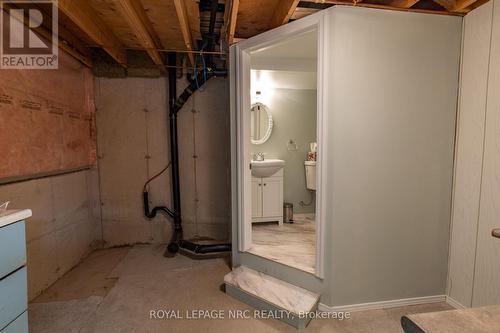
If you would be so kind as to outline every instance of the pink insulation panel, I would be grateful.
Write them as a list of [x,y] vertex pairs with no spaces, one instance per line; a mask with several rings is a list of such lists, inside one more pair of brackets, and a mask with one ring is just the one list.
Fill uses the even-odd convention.
[[89,69],[60,51],[59,70],[0,70],[0,178],[6,178],[31,175],[55,171],[61,171],[93,165],[96,161],[95,108],[94,104],[92,75]]

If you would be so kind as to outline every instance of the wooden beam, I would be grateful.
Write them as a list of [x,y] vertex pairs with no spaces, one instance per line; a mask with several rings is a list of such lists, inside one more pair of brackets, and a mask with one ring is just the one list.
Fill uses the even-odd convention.
[[98,45],[101,47],[113,58],[121,65],[125,67],[127,66],[127,59],[126,52],[121,43],[113,33],[101,20],[95,12],[90,6],[87,1],[69,0],[58,0],[58,9],[70,19]]
[[[178,19],[180,24],[181,30],[183,36],[184,42],[188,51],[192,51],[194,48],[194,46],[190,29],[189,21],[185,4],[185,0],[174,0],[174,3]],[[195,62],[193,53],[188,53],[188,57],[191,64],[194,65]]]
[[122,15],[136,36],[142,47],[146,49],[146,51],[156,65],[163,66],[163,61],[161,56],[157,49],[161,47],[159,39],[150,22],[141,4],[138,0],[115,0],[117,6],[120,10]]
[[279,0],[277,7],[274,12],[272,19],[270,28],[274,28],[282,25],[288,23],[295,10],[298,6],[299,0]]
[[232,5],[230,17],[229,28],[228,37],[228,41],[229,45],[233,44],[237,20],[238,11],[239,7],[239,0],[233,0],[231,1]]

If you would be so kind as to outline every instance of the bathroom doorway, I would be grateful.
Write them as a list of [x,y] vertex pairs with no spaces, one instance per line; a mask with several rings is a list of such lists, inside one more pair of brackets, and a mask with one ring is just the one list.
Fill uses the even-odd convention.
[[295,27],[299,29],[292,33],[286,29],[276,29],[276,35],[282,36],[271,40],[264,37],[259,44],[259,38],[253,38],[236,46],[237,69],[240,86],[236,97],[239,101],[238,145],[240,165],[239,192],[239,250],[309,273],[322,277],[322,256],[321,181],[321,121],[322,115],[320,83],[323,78],[318,69],[321,65],[319,29],[317,23],[310,26]]

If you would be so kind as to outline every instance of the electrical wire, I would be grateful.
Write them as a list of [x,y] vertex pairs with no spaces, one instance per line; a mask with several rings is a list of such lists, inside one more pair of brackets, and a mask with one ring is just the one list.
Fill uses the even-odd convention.
[[146,188],[149,183],[158,177],[162,174],[170,167],[171,163],[171,161],[169,161],[166,167],[149,179],[148,179],[144,185],[143,190],[143,192],[146,192]]

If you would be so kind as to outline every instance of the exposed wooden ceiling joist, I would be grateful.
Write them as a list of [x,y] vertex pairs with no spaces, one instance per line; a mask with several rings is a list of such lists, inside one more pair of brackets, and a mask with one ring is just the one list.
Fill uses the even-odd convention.
[[[190,29],[189,21],[187,13],[186,6],[184,0],[174,0],[174,3],[177,15],[179,21],[182,34],[187,51],[192,51],[194,48],[193,41]],[[188,57],[192,66],[195,62],[193,53],[187,53]]]
[[66,0],[58,0],[58,9],[69,18],[99,46],[100,46],[112,57],[120,64],[125,67],[127,66],[127,59],[126,52],[121,43],[112,32],[99,18],[86,1]]
[[238,13],[239,5],[239,0],[234,0],[232,1],[232,5],[229,23],[228,40],[229,46],[233,43],[236,27]]
[[282,0],[278,2],[277,8],[274,11],[274,15],[271,24],[271,28],[277,27],[282,25],[288,23],[288,22],[295,11],[300,1],[301,0]]
[[149,55],[156,65],[163,66],[163,60],[157,49],[162,47],[158,38],[139,0],[116,0],[117,3],[122,15],[136,36],[139,42]]

